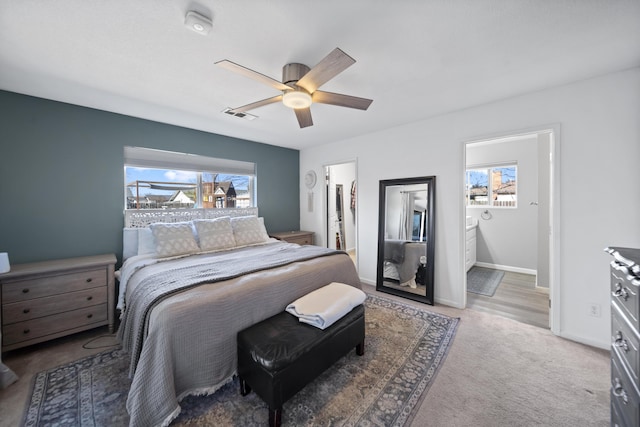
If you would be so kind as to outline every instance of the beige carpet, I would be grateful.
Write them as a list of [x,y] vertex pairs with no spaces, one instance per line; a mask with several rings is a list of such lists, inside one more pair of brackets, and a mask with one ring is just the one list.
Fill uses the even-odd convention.
[[[579,426],[609,426],[609,352],[579,344],[556,337],[550,331],[489,314],[470,310],[460,310],[439,306],[428,306],[429,310],[461,318],[453,345],[446,360],[412,422],[412,426]],[[86,350],[81,346],[93,337],[105,333],[105,328],[53,342],[5,353],[2,360],[20,376],[19,381],[0,392],[0,426],[20,426],[24,407],[27,402],[32,376],[37,372],[75,360],[104,349]],[[92,344],[109,343],[109,339],[103,339]],[[366,291],[376,293],[373,287],[365,286]]]

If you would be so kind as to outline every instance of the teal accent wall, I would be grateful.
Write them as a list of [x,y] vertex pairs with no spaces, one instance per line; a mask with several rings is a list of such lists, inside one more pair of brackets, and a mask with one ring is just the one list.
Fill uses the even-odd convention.
[[68,104],[8,92],[0,90],[0,252],[8,252],[11,264],[114,252],[121,260],[124,197],[123,146],[137,146],[253,162],[257,163],[257,204],[268,231],[298,230],[299,226],[299,151],[194,130]]

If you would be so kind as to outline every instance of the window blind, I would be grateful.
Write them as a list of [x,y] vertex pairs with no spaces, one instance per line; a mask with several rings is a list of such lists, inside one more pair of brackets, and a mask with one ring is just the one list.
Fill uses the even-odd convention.
[[255,163],[251,162],[217,158],[199,155],[138,147],[124,146],[124,163],[126,166],[176,170],[215,172],[233,175],[244,175],[255,176]]

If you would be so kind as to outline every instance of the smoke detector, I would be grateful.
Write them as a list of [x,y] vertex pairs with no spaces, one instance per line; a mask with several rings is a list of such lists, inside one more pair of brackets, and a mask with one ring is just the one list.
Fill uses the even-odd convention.
[[185,26],[191,30],[202,35],[207,35],[210,31],[212,27],[212,22],[209,18],[194,11],[188,11],[185,18]]

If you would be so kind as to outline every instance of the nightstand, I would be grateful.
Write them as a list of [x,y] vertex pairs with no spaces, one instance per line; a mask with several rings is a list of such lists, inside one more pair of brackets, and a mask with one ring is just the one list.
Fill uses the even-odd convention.
[[114,329],[115,293],[114,270],[116,259],[114,254],[103,255],[12,265],[11,271],[0,275],[0,301],[2,320],[2,351],[7,351],[60,337],[104,325],[108,325],[110,334]]
[[314,233],[309,231],[289,231],[287,232],[270,233],[270,236],[274,238],[292,243],[303,245],[314,245]]

